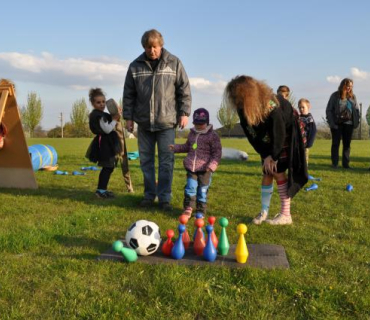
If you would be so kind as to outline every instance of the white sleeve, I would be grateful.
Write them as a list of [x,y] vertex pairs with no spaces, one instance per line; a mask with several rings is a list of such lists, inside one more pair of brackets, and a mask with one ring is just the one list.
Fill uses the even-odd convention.
[[102,117],[99,122],[101,128],[104,132],[104,133],[108,134],[112,131],[113,131],[116,125],[116,121],[114,120],[113,120],[109,123],[104,121],[104,120]]

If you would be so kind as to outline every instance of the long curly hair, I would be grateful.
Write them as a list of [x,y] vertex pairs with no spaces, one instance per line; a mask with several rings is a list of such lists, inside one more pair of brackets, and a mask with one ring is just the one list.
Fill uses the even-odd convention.
[[277,105],[279,105],[278,101],[271,88],[263,82],[255,79],[249,76],[242,75],[234,77],[227,85],[224,94],[224,102],[236,110],[243,110],[244,115],[249,125],[254,126],[262,122],[264,122],[271,110],[270,100],[272,101]]
[[[340,94],[341,97],[344,90],[344,86],[345,87],[349,85],[352,85],[353,87],[353,80],[349,78],[344,78],[340,83],[338,90]],[[352,98],[354,94],[353,95],[353,90],[349,93],[347,92],[346,96],[348,96],[345,98]]]

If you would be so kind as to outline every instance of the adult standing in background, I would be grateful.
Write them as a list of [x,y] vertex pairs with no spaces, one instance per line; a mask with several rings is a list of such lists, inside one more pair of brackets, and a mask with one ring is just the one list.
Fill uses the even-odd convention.
[[342,164],[343,168],[350,169],[350,146],[352,138],[353,130],[358,127],[360,119],[359,118],[359,110],[356,98],[353,92],[353,80],[346,78],[341,81],[338,90],[331,95],[326,108],[326,115],[327,121],[330,127],[332,138],[331,155],[332,167],[337,169],[339,160],[339,148],[341,139],[343,139]]
[[[176,126],[183,128],[187,125],[189,116],[191,112],[191,96],[189,80],[181,61],[164,48],[164,41],[161,33],[153,29],[143,33],[141,43],[145,51],[130,64],[126,77],[123,95],[123,116],[126,121],[126,129],[132,133],[135,121],[138,125],[138,142],[141,168],[144,178],[144,198],[139,205],[143,207],[151,207],[158,196],[159,207],[166,211],[173,210],[170,203],[174,161],[174,154],[168,149],[168,145],[174,144]],[[158,181],[156,185],[155,160],[155,147],[157,143],[158,149],[158,160],[159,164],[158,175]]]

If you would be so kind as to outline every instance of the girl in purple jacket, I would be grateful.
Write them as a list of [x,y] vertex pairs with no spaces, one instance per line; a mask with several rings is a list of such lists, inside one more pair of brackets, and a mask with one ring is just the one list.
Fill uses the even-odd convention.
[[218,135],[213,130],[213,126],[209,124],[209,114],[206,109],[201,108],[194,111],[193,118],[194,128],[191,129],[185,144],[177,145],[169,145],[169,149],[175,153],[188,153],[183,163],[187,173],[187,181],[184,192],[184,212],[190,219],[193,209],[196,203],[196,212],[206,214],[207,200],[207,195],[211,182],[212,173],[217,169],[219,162],[221,158],[222,150],[220,139]]

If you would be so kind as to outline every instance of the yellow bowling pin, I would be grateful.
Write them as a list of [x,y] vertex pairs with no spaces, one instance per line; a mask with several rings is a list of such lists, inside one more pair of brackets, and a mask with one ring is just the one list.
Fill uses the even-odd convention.
[[246,262],[248,258],[249,254],[244,236],[244,235],[247,231],[247,226],[244,224],[239,224],[237,227],[237,232],[239,235],[239,237],[237,245],[235,252],[236,257],[236,261],[239,263],[246,263]]

